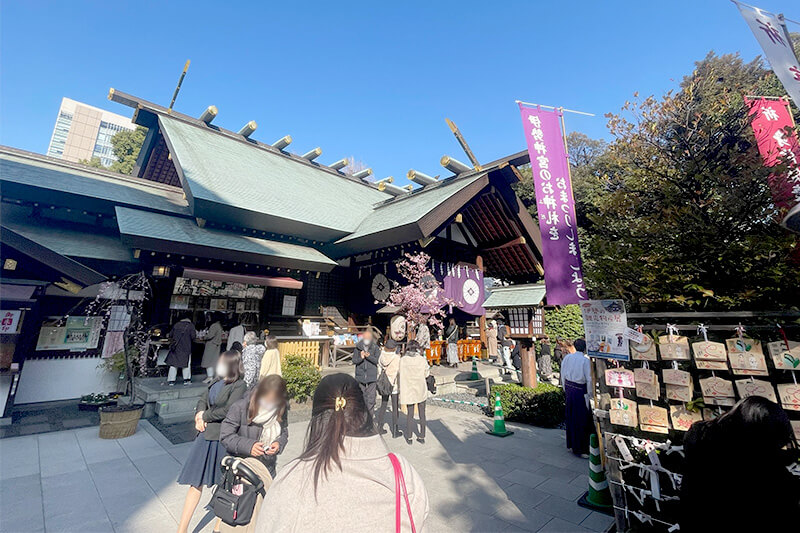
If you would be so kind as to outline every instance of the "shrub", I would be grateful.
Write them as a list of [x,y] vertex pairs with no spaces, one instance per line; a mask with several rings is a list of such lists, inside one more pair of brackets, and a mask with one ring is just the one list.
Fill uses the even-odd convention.
[[493,399],[496,393],[500,394],[503,412],[506,419],[530,424],[543,427],[555,427],[564,421],[565,411],[565,395],[562,389],[548,383],[540,383],[534,388],[524,387],[517,384],[510,384],[496,385],[491,388],[492,393],[489,403],[489,409],[493,414],[494,404]]
[[321,379],[321,373],[311,361],[303,357],[295,355],[287,355],[282,366],[282,373],[287,385],[287,390],[289,397],[299,402],[303,402],[311,396],[312,396]]
[[573,340],[584,336],[583,322],[580,307],[575,304],[556,308],[548,308],[545,313],[545,332],[550,338],[552,344],[559,337]]

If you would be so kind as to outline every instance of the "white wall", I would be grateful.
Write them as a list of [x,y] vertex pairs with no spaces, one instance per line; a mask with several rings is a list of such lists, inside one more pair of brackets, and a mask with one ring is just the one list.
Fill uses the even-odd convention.
[[15,404],[61,400],[78,398],[83,395],[95,392],[111,392],[116,390],[118,374],[113,374],[97,368],[102,358],[65,358],[63,359],[32,359],[24,362],[15,400]]

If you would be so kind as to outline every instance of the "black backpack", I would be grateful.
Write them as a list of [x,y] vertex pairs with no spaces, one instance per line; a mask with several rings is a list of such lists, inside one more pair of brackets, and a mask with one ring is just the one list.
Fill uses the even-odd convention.
[[[244,464],[230,457],[225,457],[222,462],[223,479],[216,489],[210,501],[210,505],[215,515],[230,526],[243,526],[249,524],[253,517],[254,510],[259,494],[263,497],[265,493],[264,484],[257,474]],[[242,493],[238,495],[233,493],[234,486],[242,484]]]

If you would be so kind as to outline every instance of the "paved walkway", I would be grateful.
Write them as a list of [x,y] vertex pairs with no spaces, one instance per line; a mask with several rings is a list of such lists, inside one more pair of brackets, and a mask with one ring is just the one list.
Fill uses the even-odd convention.
[[[0,530],[6,533],[44,531],[168,533],[176,528],[186,490],[175,482],[190,443],[173,445],[145,420],[136,435],[117,441],[100,440],[94,427],[0,440]],[[426,444],[408,446],[403,439],[388,440],[391,449],[406,456],[423,476],[431,501],[431,515],[426,529],[430,532],[467,531],[487,532],[514,531],[570,532],[603,531],[613,522],[610,517],[583,509],[574,503],[587,488],[587,461],[576,458],[564,449],[564,431],[509,425],[517,434],[502,440],[485,434],[491,420],[483,417],[429,405],[429,433]],[[300,453],[307,421],[290,424],[290,440],[278,467]],[[198,508],[192,526],[196,532],[212,531],[212,514]],[[211,496],[207,490],[201,505]]]

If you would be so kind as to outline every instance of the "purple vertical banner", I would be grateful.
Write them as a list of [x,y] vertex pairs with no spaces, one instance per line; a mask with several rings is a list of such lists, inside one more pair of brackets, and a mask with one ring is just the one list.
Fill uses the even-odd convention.
[[561,111],[545,111],[539,108],[527,107],[520,104],[521,115],[529,152],[536,197],[539,226],[541,231],[547,300],[548,305],[559,305],[574,304],[587,298],[578,239],[574,200],[567,156],[560,124]]

